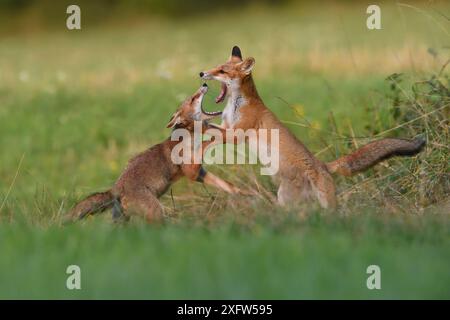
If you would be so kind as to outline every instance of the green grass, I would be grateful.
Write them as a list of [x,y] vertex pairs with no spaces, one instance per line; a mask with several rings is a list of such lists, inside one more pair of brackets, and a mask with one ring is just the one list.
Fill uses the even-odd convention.
[[[52,227],[43,232],[39,229],[20,226],[1,227],[0,248],[4,258],[0,260],[1,298],[90,298],[213,299],[217,298],[299,299],[324,298],[342,299],[347,298],[363,299],[370,298],[448,298],[448,285],[450,278],[448,271],[449,251],[444,249],[450,245],[448,219],[436,217],[426,218],[412,217],[406,222],[395,217],[385,217],[389,223],[371,215],[364,215],[354,218],[326,217],[315,214],[293,226],[271,226],[270,221],[260,221],[248,230],[231,221],[215,228],[172,225],[162,227],[128,226],[124,228],[96,222],[64,228]],[[67,265],[76,264],[81,267],[82,290],[69,291],[65,287]],[[368,290],[366,286],[366,268],[373,264],[381,266],[382,290]]]
[[[365,27],[365,4],[331,4],[327,9],[305,6],[278,8],[253,7],[242,12],[222,13],[168,21],[155,18],[94,27],[85,24],[80,32],[61,30],[3,35],[0,42],[0,255],[0,298],[416,298],[450,298],[448,194],[439,206],[425,209],[415,206],[414,201],[397,210],[387,209],[391,199],[380,198],[375,190],[359,186],[360,194],[340,197],[342,209],[334,215],[308,208],[286,212],[267,203],[264,199],[232,197],[202,186],[182,181],[173,186],[173,198],[167,194],[162,200],[167,212],[167,223],[162,226],[147,226],[138,220],[126,226],[113,226],[107,214],[75,225],[60,227],[61,216],[82,196],[111,186],[130,157],[170,135],[165,125],[182,98],[192,93],[199,85],[198,72],[225,61],[233,44],[239,44],[245,54],[256,58],[255,75],[257,87],[266,104],[283,120],[305,124],[284,100],[302,112],[313,128],[289,124],[293,132],[324,160],[334,158],[348,141],[328,132],[335,131],[329,120],[332,112],[340,135],[361,137],[368,136],[367,124],[377,122],[367,108],[375,106],[382,116],[388,114],[388,102],[384,97],[390,88],[384,79],[393,72],[404,72],[411,81],[423,79],[438,71],[448,57],[448,30],[440,28],[447,23],[436,11],[448,12],[448,5],[441,4],[433,9],[423,4],[416,4],[425,14],[404,6],[383,5],[383,31],[368,31]],[[209,170],[240,185],[253,184],[253,168],[233,166],[208,166]],[[70,291],[65,288],[66,267],[75,263],[82,268],[82,291]],[[367,290],[366,269],[369,264],[378,264],[382,271],[382,290]],[[337,190],[342,196],[351,186],[364,180],[369,175],[341,180]],[[213,100],[219,88],[213,83],[205,105],[209,111],[216,109]],[[395,172],[403,160],[395,160],[379,172]],[[266,189],[274,192],[274,186],[264,178],[256,176]],[[436,56],[427,53],[428,48],[436,49]]]

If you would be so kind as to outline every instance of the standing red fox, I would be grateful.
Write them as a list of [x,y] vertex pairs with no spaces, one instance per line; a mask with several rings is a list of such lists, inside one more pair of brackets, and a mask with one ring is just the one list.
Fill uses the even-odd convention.
[[[213,79],[219,81],[222,89],[220,94],[216,99],[217,104],[228,96],[228,100],[222,115],[222,124],[219,128],[226,137],[226,129],[279,129],[279,170],[276,178],[280,183],[278,191],[278,202],[283,205],[302,201],[311,195],[315,196],[323,208],[334,208],[336,204],[335,186],[331,173],[336,173],[348,176],[365,170],[385,159],[395,156],[411,156],[421,152],[426,142],[421,139],[408,140],[387,138],[372,142],[360,148],[353,153],[338,159],[330,163],[324,163],[319,160],[290,132],[264,104],[257,91],[252,76],[252,70],[255,64],[255,59],[250,57],[243,60],[240,48],[235,46],[228,61],[208,71],[200,72],[200,77],[205,80]],[[231,140],[227,137],[223,142],[240,143],[234,136]],[[266,147],[271,148],[268,142]]]
[[[113,217],[118,218],[124,213],[128,216],[130,212],[136,212],[145,216],[148,221],[160,220],[162,216],[162,209],[158,198],[165,193],[169,186],[183,176],[191,180],[209,184],[230,193],[248,194],[237,187],[204,170],[202,166],[191,159],[190,163],[175,164],[172,160],[172,151],[177,144],[183,142],[173,141],[170,136],[163,142],[152,147],[131,159],[127,167],[110,190],[92,194],[77,204],[68,214],[68,220],[81,219],[87,215],[113,208]],[[207,91],[208,87],[205,83],[195,94],[185,100],[169,121],[167,127],[177,129],[182,128],[190,132],[194,132],[194,121],[202,121],[202,131],[207,130],[207,121],[219,115],[223,112],[207,112],[203,110],[202,105],[203,98]],[[193,159],[195,152],[202,152],[210,142],[205,141],[202,148],[190,153]]]

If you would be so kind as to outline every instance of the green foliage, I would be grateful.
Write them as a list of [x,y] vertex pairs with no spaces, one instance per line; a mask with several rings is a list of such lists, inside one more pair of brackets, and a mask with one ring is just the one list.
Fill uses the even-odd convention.
[[[340,299],[348,298],[363,299],[421,299],[448,299],[449,263],[449,219],[444,216],[413,217],[405,218],[375,214],[366,214],[350,217],[328,216],[315,213],[301,220],[292,213],[271,212],[282,217],[287,224],[281,229],[272,226],[270,219],[262,219],[250,229],[225,217],[220,226],[212,228],[208,226],[192,224],[156,226],[133,224],[121,227],[99,220],[61,228],[54,226],[44,231],[18,224],[10,226],[0,225],[0,247],[3,257],[0,261],[0,298],[133,299]],[[380,265],[382,274],[382,290],[368,290],[366,286],[366,267],[372,264]],[[66,290],[66,270],[71,263],[81,267],[81,290]]]
[[[375,136],[388,135],[397,137],[421,138],[427,140],[427,146],[422,154],[411,159],[401,159],[402,163],[397,165],[390,175],[379,174],[377,179],[373,179],[382,190],[383,196],[395,196],[414,201],[416,208],[421,208],[433,204],[446,203],[450,194],[450,154],[449,150],[450,132],[450,110],[449,74],[444,71],[448,61],[440,70],[438,74],[430,75],[428,79],[418,81],[407,79],[405,74],[392,74],[388,78],[390,90],[387,94],[387,98],[390,105],[388,109],[388,117],[381,122],[372,122],[367,127],[370,133]],[[372,108],[371,112],[375,118],[381,118],[380,110]]]

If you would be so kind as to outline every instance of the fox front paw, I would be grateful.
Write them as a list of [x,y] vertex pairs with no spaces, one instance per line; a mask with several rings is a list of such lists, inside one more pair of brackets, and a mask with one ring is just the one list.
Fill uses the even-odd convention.
[[243,190],[239,188],[236,188],[236,192],[235,193],[240,195],[247,196],[256,196],[258,193],[256,191],[252,190]]
[[208,123],[207,128],[210,129],[215,129],[224,130],[226,129],[222,126],[214,123]]

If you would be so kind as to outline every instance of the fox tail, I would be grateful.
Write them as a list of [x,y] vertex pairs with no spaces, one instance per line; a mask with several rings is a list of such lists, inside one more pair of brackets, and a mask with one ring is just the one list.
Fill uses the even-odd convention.
[[392,138],[386,138],[369,143],[356,150],[356,151],[348,155],[344,156],[326,164],[327,168],[330,173],[337,173],[346,176],[350,176],[356,173],[364,171],[382,161],[395,156],[413,156],[419,153],[424,147],[426,143],[424,139],[418,138],[412,140]]
[[104,211],[114,206],[117,201],[110,190],[103,192],[98,192],[90,195],[81,201],[68,213],[66,218],[66,222],[76,220],[82,219],[88,215],[93,214]]

